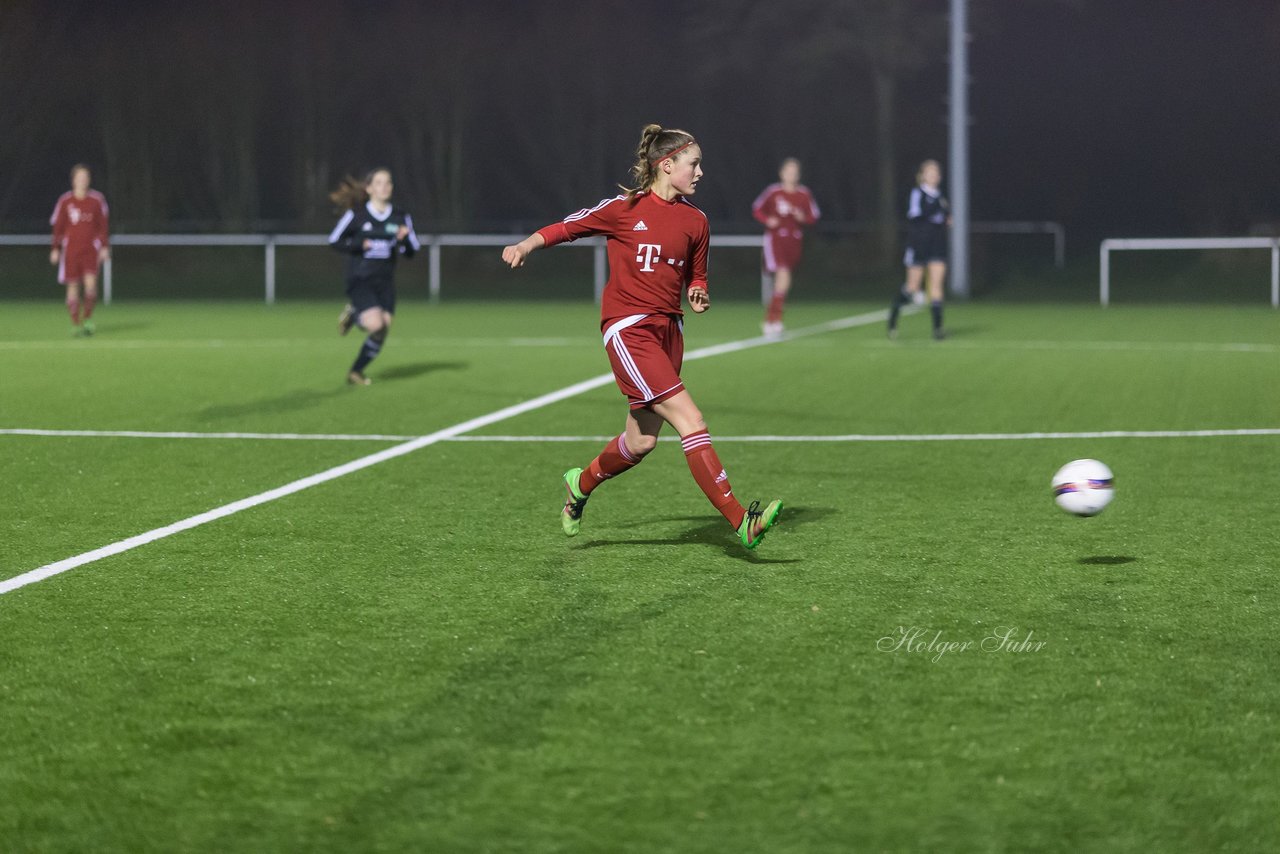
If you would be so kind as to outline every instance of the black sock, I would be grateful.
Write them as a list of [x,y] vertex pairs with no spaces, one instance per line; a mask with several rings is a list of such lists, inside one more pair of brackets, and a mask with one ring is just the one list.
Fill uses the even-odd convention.
[[353,372],[363,373],[364,369],[380,352],[385,336],[379,332],[367,337],[363,343],[356,359],[351,368]]
[[931,302],[931,309],[932,321],[934,330],[942,329],[943,320],[943,303],[940,299]]
[[901,308],[911,302],[912,298],[905,285],[903,285],[891,306],[890,311],[888,324],[890,328],[896,328]]

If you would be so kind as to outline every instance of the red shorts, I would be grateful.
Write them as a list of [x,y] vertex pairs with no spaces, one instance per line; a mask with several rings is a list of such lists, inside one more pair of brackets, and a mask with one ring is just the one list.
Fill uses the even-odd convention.
[[91,245],[81,246],[68,244],[61,250],[58,267],[58,283],[65,284],[78,282],[86,275],[96,276],[98,272],[98,250]]
[[618,387],[628,399],[632,409],[641,408],[668,399],[685,388],[679,375],[683,359],[682,321],[676,316],[657,314],[652,315],[634,315],[609,322],[604,331],[604,343]]
[[773,232],[766,232],[764,239],[763,261],[765,270],[770,273],[775,273],[781,269],[794,270],[798,265],[801,258],[803,242],[800,236],[784,235]]

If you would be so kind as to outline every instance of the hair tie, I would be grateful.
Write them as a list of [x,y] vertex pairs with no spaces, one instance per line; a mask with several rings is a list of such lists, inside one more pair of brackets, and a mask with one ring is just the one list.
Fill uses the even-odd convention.
[[674,157],[682,151],[691,146],[696,144],[696,140],[691,138],[689,141],[669,152],[651,160],[651,164],[655,164],[659,163],[663,160]]

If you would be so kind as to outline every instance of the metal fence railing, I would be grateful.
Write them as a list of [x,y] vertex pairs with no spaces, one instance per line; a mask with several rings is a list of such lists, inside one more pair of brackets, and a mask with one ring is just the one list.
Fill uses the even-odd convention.
[[[325,235],[237,234],[118,234],[111,237],[113,247],[261,247],[263,251],[263,295],[266,303],[273,304],[276,300],[277,247],[322,247],[328,245]],[[419,234],[419,240],[428,255],[428,293],[432,302],[440,299],[442,288],[441,251],[447,247],[499,247],[517,242],[527,236],[523,234]],[[1045,234],[1053,237],[1055,266],[1062,268],[1065,256],[1065,230],[1061,224],[1050,222],[975,222],[970,230],[975,234]],[[602,238],[588,238],[564,245],[591,249],[593,253],[593,288],[596,301],[600,300],[607,278],[606,244]],[[712,235],[711,247],[763,248],[762,234]],[[50,239],[48,235],[0,235],[0,246],[48,246]],[[102,269],[102,298],[108,304],[112,301],[115,267],[115,259],[107,259]],[[762,298],[767,299],[771,285],[768,276],[762,276]],[[858,231],[870,230],[869,226],[854,229]]]

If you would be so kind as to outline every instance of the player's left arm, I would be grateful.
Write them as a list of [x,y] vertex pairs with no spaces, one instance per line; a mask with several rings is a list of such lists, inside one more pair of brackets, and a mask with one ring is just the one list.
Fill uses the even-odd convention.
[[808,224],[816,223],[821,217],[821,212],[817,202],[811,191],[806,190],[806,196],[808,211]]
[[109,227],[109,210],[105,198],[99,197],[100,216],[97,220],[97,238],[99,246],[99,261],[104,262],[110,258]]
[[709,309],[711,303],[709,295],[707,276],[707,267],[709,240],[709,230],[704,219],[701,229],[694,243],[690,267],[690,280],[687,290],[690,307],[694,313],[702,313]]
[[398,251],[407,258],[411,258],[422,247],[417,237],[411,216],[406,212],[404,216],[404,222],[397,231]]

